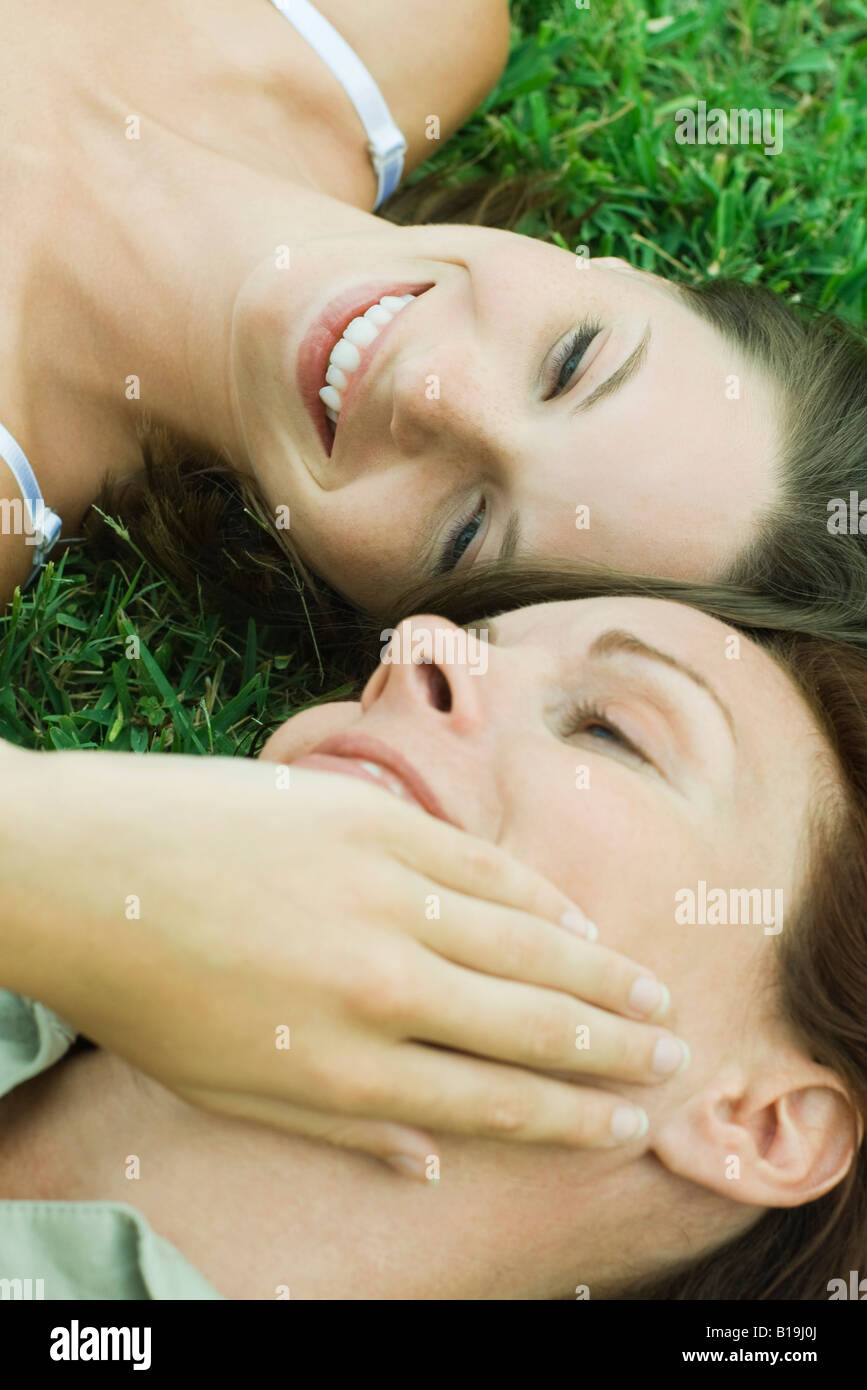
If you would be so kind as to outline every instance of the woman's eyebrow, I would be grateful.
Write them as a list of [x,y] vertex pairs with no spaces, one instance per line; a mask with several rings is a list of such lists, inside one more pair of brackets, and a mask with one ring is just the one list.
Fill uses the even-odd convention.
[[673,656],[647,644],[633,633],[617,629],[610,629],[598,635],[587,651],[590,658],[618,654],[636,655],[660,663],[685,675],[697,686],[714,700],[726,720],[733,740],[737,743],[735,722],[729,708],[706,679],[692,668]]
[[651,337],[651,328],[649,323],[640,341],[636,347],[623,363],[603,382],[586,397],[575,405],[570,413],[572,416],[589,410],[602,399],[615,393],[642,368],[646,360]]
[[515,510],[511,513],[505,529],[499,552],[495,558],[497,564],[505,564],[514,557],[520,543],[521,533],[519,511]]

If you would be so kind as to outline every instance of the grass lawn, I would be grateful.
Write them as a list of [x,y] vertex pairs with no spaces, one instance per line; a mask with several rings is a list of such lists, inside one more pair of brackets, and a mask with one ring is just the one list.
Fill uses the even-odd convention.
[[[586,245],[591,255],[620,254],[642,268],[693,280],[717,273],[736,275],[864,322],[867,316],[867,4],[705,0],[701,5],[682,0],[576,4],[571,0],[513,0],[512,53],[499,86],[465,128],[407,181],[410,187],[435,169],[450,183],[490,174],[501,181],[526,171],[545,177],[544,210],[525,216],[514,229],[571,249]],[[348,692],[315,659],[301,663],[274,633],[252,623],[235,625],[181,600],[129,545],[121,560],[96,564],[74,548],[0,619],[0,737],[34,748],[96,748],[246,754],[289,712]],[[674,111],[702,101],[709,107],[783,110],[784,149],[774,156],[757,146],[677,144]]]

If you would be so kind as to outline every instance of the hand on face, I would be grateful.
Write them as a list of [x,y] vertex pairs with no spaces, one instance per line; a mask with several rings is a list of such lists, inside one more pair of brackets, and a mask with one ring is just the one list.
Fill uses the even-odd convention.
[[[775,968],[774,941],[785,920],[763,915],[768,901],[792,914],[802,887],[799,870],[811,798],[823,749],[809,711],[783,671],[755,645],[687,606],[644,599],[598,599],[525,609],[488,624],[486,669],[469,664],[452,625],[425,615],[409,619],[395,634],[389,656],[369,680],[359,705],[339,707],[331,724],[321,710],[316,731],[345,756],[377,749],[386,766],[407,760],[454,823],[509,852],[553,882],[601,925],[601,943],[652,967],[673,991],[672,1019],[693,1048],[694,1064],[673,1087],[654,1092],[639,1084],[626,1090],[654,1115],[678,1124],[678,1169],[747,1202],[777,1201],[781,1190],[756,1161],[755,1181],[725,1188],[716,1143],[732,1142],[731,1127],[714,1129],[714,1144],[695,1138],[713,1128],[702,1119],[685,1123],[672,1102],[687,1097],[728,1113],[760,1070],[763,1096],[744,1122],[748,1140],[792,1087],[837,1095],[784,1031],[770,1026],[759,1005]],[[700,902],[713,892],[739,895],[757,889],[764,908],[756,921],[683,916],[684,895]],[[273,735],[266,753],[289,762],[312,745],[303,714]],[[803,1200],[803,1188],[788,1188],[790,1200]]]

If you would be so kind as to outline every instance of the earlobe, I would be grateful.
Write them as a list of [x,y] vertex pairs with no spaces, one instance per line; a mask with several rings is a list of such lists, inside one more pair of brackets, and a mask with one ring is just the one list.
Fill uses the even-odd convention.
[[687,1101],[659,1127],[652,1147],[658,1158],[673,1172],[734,1201],[765,1207],[794,1207],[816,1200],[838,1184],[851,1166],[861,1133],[854,1109],[833,1071],[808,1063],[787,1075],[784,1067],[750,1084],[735,1072],[715,1079]]

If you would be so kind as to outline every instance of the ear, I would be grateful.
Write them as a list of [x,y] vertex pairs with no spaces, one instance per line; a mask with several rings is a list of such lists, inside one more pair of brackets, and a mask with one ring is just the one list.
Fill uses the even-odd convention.
[[668,1169],[737,1202],[768,1207],[794,1207],[814,1200],[831,1190],[846,1174],[863,1137],[863,1126],[835,1073],[794,1053],[787,1055],[776,1054],[761,1076],[747,1081],[743,1072],[732,1070],[713,1079],[663,1122],[651,1147]]

